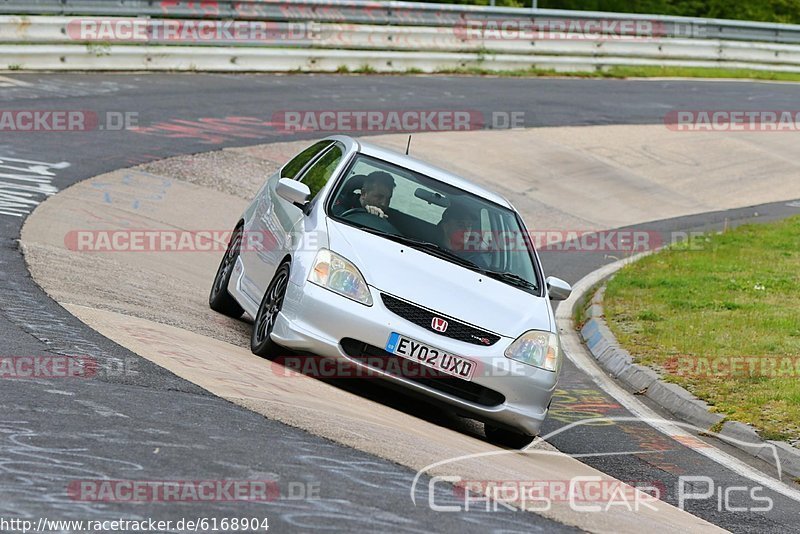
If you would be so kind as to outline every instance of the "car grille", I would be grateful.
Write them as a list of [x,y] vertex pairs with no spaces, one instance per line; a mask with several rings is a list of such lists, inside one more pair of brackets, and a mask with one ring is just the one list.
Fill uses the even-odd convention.
[[[386,294],[381,294],[384,305],[392,312],[407,320],[432,332],[446,337],[481,346],[492,346],[500,340],[500,336],[477,328],[452,318],[423,308]],[[432,323],[434,318],[446,319],[449,325],[444,333],[433,329]]]
[[353,359],[371,368],[395,375],[464,400],[487,407],[497,406],[505,403],[505,398],[501,393],[472,382],[466,381],[427,367],[388,352],[378,347],[349,338],[341,339],[341,345],[345,353]]

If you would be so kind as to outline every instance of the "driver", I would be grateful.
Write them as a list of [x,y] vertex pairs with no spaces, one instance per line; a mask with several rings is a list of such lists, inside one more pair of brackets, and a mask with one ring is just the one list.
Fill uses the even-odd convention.
[[369,213],[385,220],[388,216],[387,211],[396,184],[393,177],[389,173],[382,171],[374,171],[365,177],[364,182],[361,188],[360,201],[361,206]]

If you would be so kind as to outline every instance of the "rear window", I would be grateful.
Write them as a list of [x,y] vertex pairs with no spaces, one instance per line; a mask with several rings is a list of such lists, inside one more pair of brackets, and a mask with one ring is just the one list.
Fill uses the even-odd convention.
[[312,159],[333,143],[329,140],[328,140],[318,142],[302,151],[285,165],[281,171],[281,178],[289,178],[294,179]]
[[326,184],[331,177],[344,156],[344,147],[338,143],[321,156],[308,168],[300,179],[304,183],[309,187],[311,194],[309,200],[313,200],[319,192]]

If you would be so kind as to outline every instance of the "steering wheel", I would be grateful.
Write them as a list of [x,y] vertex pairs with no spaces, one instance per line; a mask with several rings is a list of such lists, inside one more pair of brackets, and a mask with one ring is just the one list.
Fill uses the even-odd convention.
[[363,207],[353,208],[342,213],[339,217],[345,219],[372,229],[393,234],[397,234],[399,233],[396,227],[386,219],[371,214]]
[[358,207],[356,208],[352,208],[346,211],[339,216],[341,217],[345,217],[358,213],[368,213],[366,209],[362,207]]

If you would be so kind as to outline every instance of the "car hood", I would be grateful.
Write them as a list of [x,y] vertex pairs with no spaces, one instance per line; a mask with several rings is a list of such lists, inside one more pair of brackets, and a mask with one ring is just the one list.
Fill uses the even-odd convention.
[[549,302],[545,298],[537,297],[517,288],[410,247],[333,220],[328,220],[330,249],[354,263],[359,269],[370,286],[451,317],[507,337],[515,338],[528,330],[551,330]]

